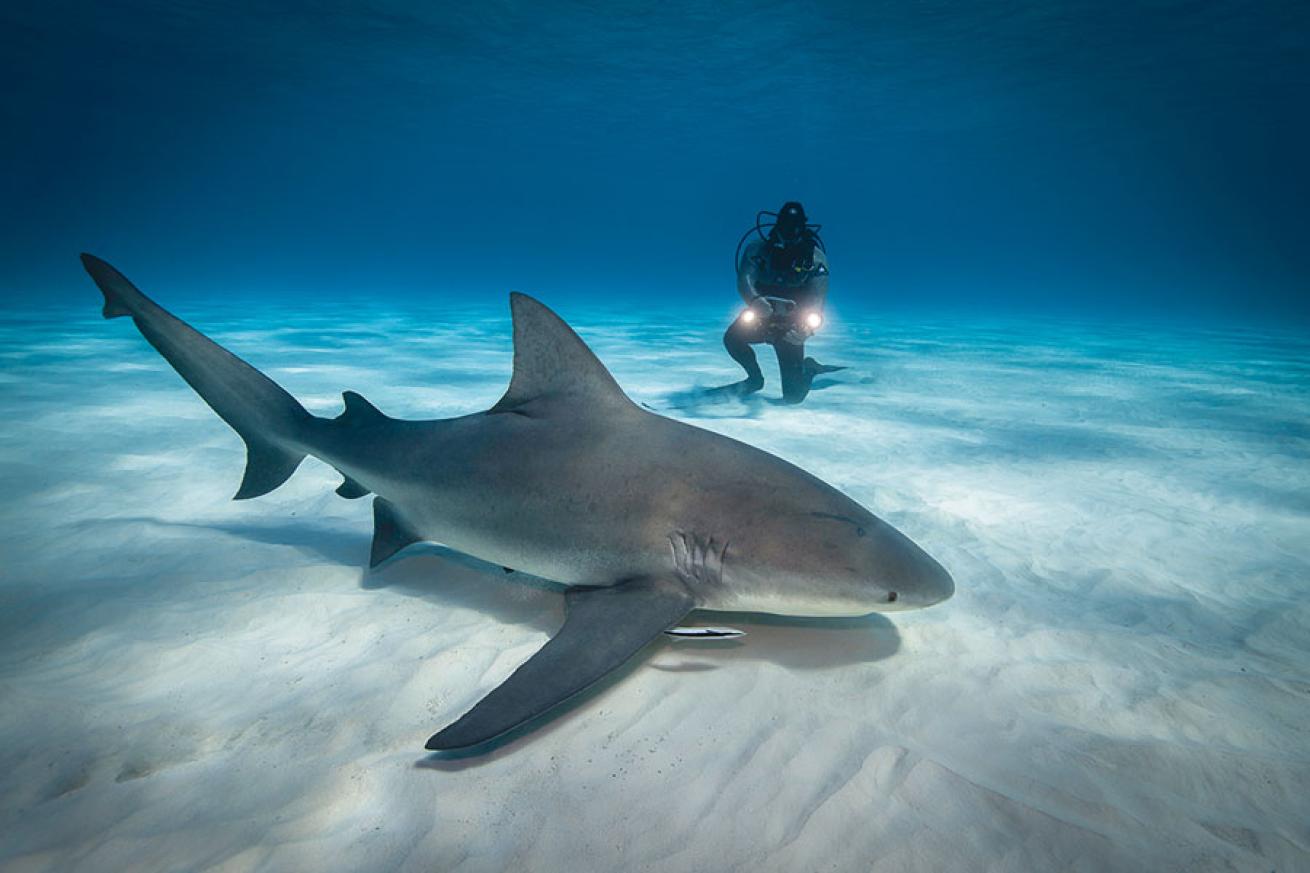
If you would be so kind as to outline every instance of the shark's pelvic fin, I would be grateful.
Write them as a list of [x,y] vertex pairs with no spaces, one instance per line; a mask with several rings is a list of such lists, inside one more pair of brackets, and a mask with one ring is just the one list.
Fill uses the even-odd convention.
[[511,294],[514,351],[513,372],[509,387],[504,395],[489,411],[493,413],[511,411],[538,398],[573,398],[592,404],[632,407],[632,403],[602,363],[569,326],[548,307],[531,297],[516,292]]
[[409,545],[425,539],[415,533],[402,518],[398,516],[392,504],[378,496],[373,503],[375,530],[371,548],[370,567],[375,567]]
[[235,499],[246,499],[270,492],[288,479],[306,455],[300,444],[302,436],[314,419],[299,403],[273,381],[152,301],[107,262],[88,254],[81,255],[82,264],[105,296],[103,313],[106,318],[131,316],[142,334],[212,409],[242,437],[247,447],[247,467]]
[[507,679],[458,720],[429,739],[425,747],[430,750],[454,750],[479,745],[525,723],[600,680],[681,619],[695,607],[692,595],[681,581],[671,578],[639,578],[608,588],[570,588],[566,593],[566,620],[560,631]]

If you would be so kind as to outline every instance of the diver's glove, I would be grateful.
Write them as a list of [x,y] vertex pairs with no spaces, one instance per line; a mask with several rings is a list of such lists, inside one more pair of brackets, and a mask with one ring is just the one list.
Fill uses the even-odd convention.
[[748,307],[756,312],[757,316],[761,318],[766,319],[772,316],[774,312],[773,306],[765,296],[756,296],[749,302]]

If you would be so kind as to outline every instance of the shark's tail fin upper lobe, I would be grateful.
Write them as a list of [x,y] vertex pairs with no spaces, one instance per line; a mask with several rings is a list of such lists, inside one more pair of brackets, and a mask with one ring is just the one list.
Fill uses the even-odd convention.
[[247,447],[247,467],[235,499],[255,497],[270,492],[287,480],[305,457],[303,438],[314,419],[295,399],[265,375],[181,321],[148,298],[110,264],[89,254],[81,255],[82,263],[105,296],[104,317],[131,316],[143,335],[206,402],[242,437]]

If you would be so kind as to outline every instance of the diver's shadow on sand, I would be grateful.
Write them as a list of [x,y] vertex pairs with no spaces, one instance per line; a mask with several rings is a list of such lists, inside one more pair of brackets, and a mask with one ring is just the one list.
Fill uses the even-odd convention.
[[676,412],[703,418],[757,418],[765,410],[766,400],[759,392],[748,394],[742,392],[738,382],[725,385],[693,388],[664,395],[655,405],[642,404],[656,412]]
[[[666,394],[653,404],[641,404],[654,412],[674,412],[689,413],[699,418],[758,418],[767,406],[796,406],[801,405],[773,395],[768,384],[759,391],[751,392],[745,391],[745,381],[731,381],[722,385],[702,385]],[[841,380],[829,378],[823,374],[849,369],[844,366],[823,366],[810,386],[810,392],[823,391],[845,383]],[[777,391],[777,383],[773,383],[773,391]]]
[[[792,407],[800,405],[770,394],[768,387],[760,391],[748,393],[743,390],[741,381],[722,385],[692,388],[666,394],[654,404],[642,404],[655,412],[678,412],[701,418],[758,418],[767,407],[774,406]],[[811,394],[845,384],[833,378],[816,378],[809,389]]]

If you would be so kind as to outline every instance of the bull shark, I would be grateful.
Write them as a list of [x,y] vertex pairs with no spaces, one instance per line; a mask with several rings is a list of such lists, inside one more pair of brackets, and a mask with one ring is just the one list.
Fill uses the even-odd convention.
[[461,717],[429,738],[427,750],[472,750],[536,718],[614,671],[695,609],[770,613],[791,616],[850,616],[927,607],[951,596],[955,586],[948,572],[906,536],[836,489],[790,463],[742,442],[656,414],[631,401],[594,353],[558,315],[530,296],[512,292],[513,371],[506,393],[488,410],[450,419],[414,421],[390,418],[354,391],[343,392],[344,410],[334,418],[317,417],[266,376],[158,305],[104,260],[83,253],[82,264],[104,294],[104,318],[131,317],[142,335],[246,444],[247,464],[235,500],[265,495],[285,482],[309,454],[343,474],[337,493],[348,499],[374,494],[371,568],[421,540],[566,585],[564,625],[547,643]]

